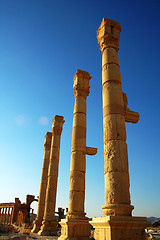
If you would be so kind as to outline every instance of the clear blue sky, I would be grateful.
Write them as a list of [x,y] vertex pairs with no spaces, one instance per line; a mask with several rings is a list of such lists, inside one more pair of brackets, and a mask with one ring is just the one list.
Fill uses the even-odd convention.
[[[68,207],[69,191],[69,180],[72,130],[74,99],[72,81],[77,69],[88,71],[92,77],[90,84],[90,94],[87,100],[87,146],[98,147],[98,155],[91,157],[87,155],[86,193],[85,210],[88,216],[104,216],[101,207],[104,203],[104,168],[102,114],[101,59],[101,54],[96,37],[96,32],[103,18],[108,18],[121,22],[122,31],[120,36],[119,55],[123,90],[127,95],[130,109],[140,113],[140,120],[138,124],[126,123],[129,160],[131,202],[136,207],[132,215],[143,216],[155,216],[160,217],[160,139],[160,81],[159,77],[160,51],[159,43],[160,35],[160,0],[113,1],[91,0],[83,0],[79,1],[71,0],[63,0],[59,1],[51,0],[0,0],[0,202],[11,202],[18,196],[23,203],[27,194],[39,195],[39,190],[44,148],[44,137],[46,132],[51,130],[53,115],[63,115],[65,120],[61,141],[60,159],[57,195],[57,206]],[[37,203],[32,206],[37,208]]]

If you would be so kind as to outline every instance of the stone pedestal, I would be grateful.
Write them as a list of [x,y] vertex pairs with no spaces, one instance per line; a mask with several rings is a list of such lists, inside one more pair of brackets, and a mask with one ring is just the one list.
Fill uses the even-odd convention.
[[73,86],[75,99],[74,112],[73,124],[72,137],[71,162],[70,169],[70,175],[69,198],[69,206],[66,218],[66,220],[61,220],[60,225],[62,226],[61,233],[59,240],[69,239],[76,240],[85,240],[89,239],[91,226],[87,217],[85,217],[84,207],[85,195],[85,183],[86,161],[86,154],[92,155],[96,154],[97,150],[98,149],[86,147],[86,99],[89,93],[89,80],[92,78],[88,72],[80,70],[77,71],[73,79]]
[[62,227],[61,232],[61,236],[57,239],[64,240],[89,240],[89,237],[91,233],[91,225],[89,223],[88,218],[77,219],[73,218],[68,218],[66,219],[62,219],[60,223],[61,227]]
[[56,236],[57,234],[57,226],[58,224],[56,219],[55,218],[54,216],[51,220],[51,216],[50,219],[50,220],[45,219],[43,220],[41,228],[39,232],[38,231],[38,235],[45,236]]
[[38,204],[37,216],[34,222],[34,224],[33,228],[31,232],[36,233],[39,231],[42,224],[44,213],[45,204],[46,192],[48,177],[48,171],[50,155],[51,143],[52,138],[52,134],[51,132],[47,132],[45,136],[44,147],[44,154],[42,170],[41,179],[39,195]]
[[53,120],[52,129],[52,139],[51,144],[50,157],[48,173],[48,177],[46,194],[45,203],[45,208],[43,220],[41,228],[39,232],[37,233],[40,235],[57,235],[57,222],[55,218],[55,211],[56,199],[57,185],[58,173],[59,159],[60,141],[62,129],[64,122],[64,120],[62,116],[60,116],[56,115]]
[[105,217],[99,218],[95,218],[90,222],[95,228],[95,240],[144,240],[144,229],[147,225],[146,218],[135,218],[131,217],[133,208],[135,208],[131,205],[129,187],[130,189],[128,163],[128,156],[126,140],[126,130],[125,121],[135,123],[139,121],[139,114],[130,110],[127,106],[128,104],[127,96],[122,91],[120,68],[119,64],[118,53],[119,38],[121,30],[120,23],[109,19],[104,18],[97,32],[97,37],[102,53],[102,77],[103,99],[103,118],[104,140],[104,163],[105,185],[105,204],[102,208],[104,212]]
[[146,219],[145,217],[141,217],[121,216],[107,216],[105,217],[101,217],[93,218],[91,222],[90,222],[95,229],[94,235],[94,239],[97,240],[146,240],[145,228],[146,228],[148,224]]

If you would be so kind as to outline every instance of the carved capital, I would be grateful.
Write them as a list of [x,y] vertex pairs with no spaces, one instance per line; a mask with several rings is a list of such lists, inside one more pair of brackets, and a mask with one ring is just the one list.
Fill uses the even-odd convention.
[[108,48],[109,47],[115,48],[118,52],[119,40],[119,38],[121,30],[121,27],[119,22],[105,18],[103,18],[102,22],[97,31],[97,37],[99,45],[100,45],[100,49],[102,52],[103,54],[104,49]]
[[52,137],[52,133],[51,132],[47,132],[45,136],[44,145],[44,146],[46,150],[50,150]]
[[61,135],[63,125],[65,121],[64,122],[64,117],[63,116],[55,115],[55,116],[52,123],[52,134],[54,134]]
[[74,95],[75,97],[80,96],[84,96],[86,98],[89,94],[89,88],[90,90],[89,82],[91,78],[90,74],[88,72],[84,71],[78,69],[73,79],[73,85]]
[[76,86],[75,85],[73,89],[74,91],[74,96],[75,98],[79,96],[82,96],[86,98],[89,94],[90,90],[89,92],[90,87],[89,86],[85,86],[77,85]]

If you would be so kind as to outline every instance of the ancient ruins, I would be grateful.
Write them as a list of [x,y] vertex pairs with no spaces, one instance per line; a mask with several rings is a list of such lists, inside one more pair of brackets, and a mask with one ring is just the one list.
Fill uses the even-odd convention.
[[68,212],[66,218],[61,220],[60,225],[62,226],[61,233],[59,240],[66,239],[89,239],[91,226],[88,219],[85,215],[84,209],[85,191],[85,183],[86,161],[86,154],[90,155],[94,155],[98,152],[96,148],[86,147],[86,99],[89,93],[89,82],[91,78],[90,74],[87,72],[78,69],[73,79],[73,86],[75,99],[74,110],[73,125],[72,136],[71,157],[70,174],[69,197],[69,203]]
[[132,217],[132,211],[134,207],[130,203],[129,181],[128,162],[128,156],[126,140],[126,132],[125,121],[135,123],[139,121],[139,114],[127,108],[128,103],[126,94],[122,93],[121,77],[118,56],[119,37],[121,30],[120,23],[109,19],[104,18],[97,32],[97,37],[102,53],[102,77],[103,99],[103,117],[104,139],[104,163],[105,185],[105,204],[102,208],[104,211],[104,217],[93,218],[90,223],[95,229],[95,235],[94,233],[95,240],[100,240],[104,239],[109,240],[132,240],[145,239],[145,229],[147,225],[147,221],[146,218]]
[[[145,229],[148,224],[146,217],[132,217],[132,210],[135,208],[131,205],[130,192],[130,185],[128,165],[128,156],[126,140],[126,129],[125,122],[137,123],[139,119],[139,113],[132,111],[128,108],[128,104],[127,95],[122,92],[121,76],[118,56],[119,38],[121,30],[120,23],[106,18],[104,18],[97,32],[97,37],[102,55],[102,78],[103,100],[103,119],[104,141],[104,166],[105,188],[105,204],[102,208],[104,212],[104,217],[99,217],[93,218],[91,222],[86,216],[84,205],[85,195],[86,155],[95,155],[98,148],[86,147],[86,99],[89,94],[89,82],[91,78],[90,73],[78,69],[73,79],[73,87],[75,100],[74,109],[71,154],[70,174],[69,197],[69,205],[65,220],[64,218],[64,209],[60,208],[58,210],[61,229],[61,236],[57,239],[62,240],[89,240],[91,233],[91,227],[94,226],[94,240],[146,240]],[[64,117],[56,115],[53,120],[52,128],[52,132],[47,132],[45,136],[44,149],[44,154],[39,195],[37,216],[33,227],[32,232],[41,235],[57,235],[57,227],[58,223],[55,217],[55,210],[57,186],[60,145],[61,134],[64,122]],[[35,200],[34,196],[28,195],[26,204],[21,204],[17,197],[14,203],[0,204],[0,219],[1,223],[13,223],[17,221],[30,225],[30,203]]]
[[51,146],[52,134],[51,132],[47,132],[45,136],[44,145],[44,153],[43,164],[42,168],[41,179],[39,195],[38,203],[37,216],[34,222],[34,226],[32,230],[33,233],[37,233],[39,231],[42,224],[44,214],[45,202],[46,194],[48,174],[49,161],[50,155]]
[[[43,216],[43,221],[40,229],[38,233],[40,235],[56,235],[57,233],[57,229],[56,231],[57,226],[57,222],[55,218],[55,209],[56,199],[57,187],[58,171],[59,161],[60,141],[62,129],[64,123],[64,119],[63,116],[60,116],[56,115],[53,120],[52,127],[52,136],[50,137],[51,134],[48,134],[48,142],[44,143],[49,145],[46,148],[50,146],[50,154],[48,149],[47,148],[47,153],[45,153],[44,163],[47,157],[47,160],[49,155],[50,155],[49,160],[48,172],[45,174],[43,173],[46,172],[45,165],[42,173],[41,185],[40,190],[41,196],[40,196],[43,200],[44,196],[42,191],[44,187],[43,184],[47,184],[45,200],[45,203],[43,211],[44,215]],[[39,210],[40,208],[42,206],[39,206]],[[50,140],[51,138],[51,142],[50,144]],[[46,167],[47,169],[47,165],[46,163]]]
[[33,210],[32,208],[32,213],[30,216],[31,206],[32,202],[37,201],[39,200],[35,199],[35,196],[31,195],[27,195],[26,198],[26,203],[20,203],[22,202],[18,199],[20,198],[15,198],[15,202],[7,203],[0,203],[0,224],[15,224],[15,223],[20,226],[23,224],[26,228],[27,227],[31,226],[33,218]]

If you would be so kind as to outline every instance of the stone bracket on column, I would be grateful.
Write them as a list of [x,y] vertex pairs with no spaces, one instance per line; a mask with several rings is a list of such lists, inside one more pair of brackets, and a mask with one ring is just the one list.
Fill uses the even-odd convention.
[[140,116],[138,112],[131,111],[128,107],[125,111],[125,121],[127,122],[136,123],[140,120],[139,119]]
[[86,154],[89,155],[95,155],[97,152],[97,148],[90,147],[86,147]]
[[123,93],[124,108],[125,117],[125,121],[127,122],[136,123],[139,121],[140,117],[139,113],[131,110],[127,107],[128,105],[128,99],[126,93]]

